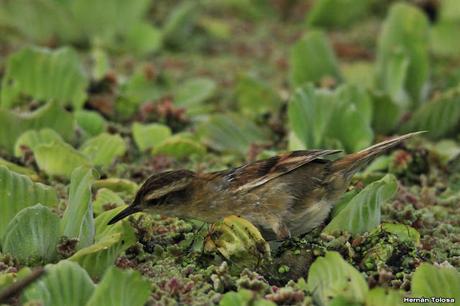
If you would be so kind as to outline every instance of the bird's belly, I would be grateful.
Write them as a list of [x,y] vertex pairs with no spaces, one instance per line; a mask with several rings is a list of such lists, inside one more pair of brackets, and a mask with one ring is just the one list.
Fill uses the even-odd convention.
[[287,217],[285,222],[288,227],[290,231],[292,236],[297,236],[308,232],[322,224],[329,214],[332,207],[333,202],[326,200],[321,200],[314,203],[310,203],[307,208],[302,209],[302,211],[297,211],[289,213]]

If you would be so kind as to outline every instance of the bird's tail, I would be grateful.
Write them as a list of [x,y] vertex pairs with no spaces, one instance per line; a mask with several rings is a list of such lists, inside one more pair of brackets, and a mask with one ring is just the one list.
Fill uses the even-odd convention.
[[396,146],[402,142],[414,136],[426,132],[424,131],[419,131],[395,137],[384,141],[362,150],[358,152],[347,155],[333,163],[332,168],[332,172],[342,172],[346,177],[350,177],[354,174],[361,169],[372,160],[379,155],[392,148]]

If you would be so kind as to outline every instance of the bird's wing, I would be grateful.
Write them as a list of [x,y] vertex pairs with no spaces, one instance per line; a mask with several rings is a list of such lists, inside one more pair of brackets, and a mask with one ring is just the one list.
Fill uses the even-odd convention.
[[325,156],[342,152],[339,150],[303,150],[301,151],[294,151],[285,153],[263,160],[256,161],[227,171],[224,175],[225,180],[228,182],[230,189],[236,192],[247,191],[264,184],[269,181],[292,171],[312,161]]

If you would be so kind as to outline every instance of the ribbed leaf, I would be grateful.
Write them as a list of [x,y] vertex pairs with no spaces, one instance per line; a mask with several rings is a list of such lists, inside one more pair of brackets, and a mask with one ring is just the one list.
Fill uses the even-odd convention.
[[118,206],[126,204],[124,202],[118,194],[109,189],[105,188],[100,188],[97,192],[95,199],[93,203],[93,210],[96,216],[104,212],[105,210],[104,206],[108,205],[111,206]]
[[108,267],[112,265],[118,256],[128,247],[135,243],[136,239],[133,229],[126,221],[121,221],[114,225],[107,225],[108,221],[111,219],[126,206],[124,205],[101,214],[94,220],[95,238],[95,243],[81,249],[69,259],[78,262],[81,266],[85,268],[92,277],[100,278]]
[[150,294],[150,284],[147,280],[143,279],[139,272],[131,270],[121,270],[115,267],[111,267],[104,275],[104,276],[94,292],[90,300],[86,306],[98,306],[102,305],[121,306],[141,306],[145,304]]
[[43,305],[56,306],[60,305],[71,306],[81,306],[87,303],[93,293],[95,286],[86,271],[76,263],[67,260],[63,260],[54,265],[46,265],[46,275],[31,285],[24,291],[23,296],[24,303],[33,301],[39,302]]
[[122,233],[115,233],[113,235],[106,237],[100,241],[95,243],[80,250],[70,257],[69,260],[77,262],[81,266],[94,278],[100,278],[108,267],[114,264],[116,259],[129,245],[122,239]]
[[136,193],[139,188],[139,187],[136,183],[126,179],[116,178],[110,178],[106,179],[103,179],[95,181],[94,186],[97,189],[102,188],[106,188],[111,190],[115,192],[124,193],[125,193],[132,196]]
[[222,221],[220,221],[214,224],[212,230],[212,235],[207,238],[205,242],[205,250],[209,252],[218,250],[227,260],[234,262],[238,262],[239,267],[248,267],[255,268],[260,262],[261,258],[270,255],[270,248],[268,244],[263,238],[260,232],[255,226],[245,219],[234,215],[226,216]]
[[172,135],[172,131],[168,126],[161,124],[156,123],[145,125],[135,122],[132,126],[132,132],[134,140],[139,150],[143,151],[149,148],[157,146],[160,144]]
[[319,1],[315,1],[313,7],[308,11],[307,20],[308,24],[312,26],[329,27],[341,27],[348,26],[362,17],[367,11],[370,6],[372,1],[368,0],[321,0]]
[[219,301],[219,306],[238,306],[242,305],[265,306],[274,306],[278,305],[271,301],[265,299],[259,298],[255,295],[253,291],[246,289],[239,289],[238,292],[231,291],[224,294],[220,302]]
[[132,30],[138,23],[146,12],[149,6],[149,1],[145,0],[122,1],[118,0],[106,0],[104,1],[84,0],[71,1],[70,10],[75,19],[76,23],[87,38],[97,38],[101,39],[105,42],[112,42],[116,39],[115,34],[122,37],[128,32]]
[[162,43],[163,35],[162,31],[154,26],[148,22],[137,22],[130,31],[126,32],[124,36],[120,46],[119,46],[122,51],[129,53],[134,53],[137,55],[142,56],[154,52],[158,50],[162,47]]
[[86,136],[95,136],[105,131],[107,127],[107,122],[99,113],[92,111],[83,110],[75,111],[75,117],[77,124],[84,132]]
[[202,103],[208,99],[212,97],[215,92],[216,88],[216,83],[212,79],[202,78],[196,78],[187,80],[184,84],[180,85],[175,93],[175,97],[174,104],[187,109],[192,108],[198,106]]
[[57,255],[56,247],[60,236],[59,227],[59,217],[48,208],[38,203],[37,205],[23,209],[11,220],[6,229],[3,238],[3,252],[12,255],[23,263],[27,264],[43,262],[48,262],[56,259]]
[[36,172],[29,168],[18,165],[12,162],[6,160],[0,157],[0,166],[4,166],[5,167],[9,170],[18,174],[20,174],[24,175],[28,177],[33,181],[39,181],[40,179]]
[[55,103],[50,103],[31,113],[18,114],[8,110],[0,108],[0,148],[6,149],[9,153],[13,153],[16,141],[25,131],[32,129],[38,130],[47,127],[56,131],[65,139],[71,139],[74,134],[74,124],[73,115],[54,102]]
[[379,38],[377,57],[377,67],[376,71],[378,86],[383,89],[398,89],[394,86],[390,86],[391,78],[395,78],[395,74],[391,74],[391,71],[397,71],[396,75],[396,79],[400,79],[402,71],[401,65],[404,65],[401,56],[407,57],[407,71],[405,74],[404,89],[413,101],[414,106],[418,105],[424,99],[424,88],[428,79],[429,73],[429,56],[428,52],[429,26],[428,20],[425,14],[414,6],[407,4],[399,3],[392,6],[388,16],[384,23],[382,32]]
[[[17,0],[13,1],[3,1],[2,5],[3,17],[5,17],[5,23],[10,27],[14,29],[29,41],[38,42],[43,45],[50,41],[51,38],[57,36],[68,41],[77,38],[78,30],[75,26],[71,17],[66,11],[66,7],[62,5],[65,1],[45,0],[32,1],[26,0]],[[29,22],[22,22],[25,18]]]
[[37,130],[30,130],[22,134],[18,139],[15,145],[15,156],[22,156],[22,147],[27,147],[33,151],[37,146],[44,144],[51,144],[55,142],[63,142],[61,136],[53,130],[48,128]]
[[112,164],[115,158],[122,156],[126,150],[126,145],[123,139],[118,135],[112,135],[105,133],[103,133],[88,140],[81,146],[80,151],[91,160],[92,164],[98,166],[106,167]]
[[[371,107],[371,101],[366,93],[353,86],[345,85],[340,87],[335,91],[323,90],[315,89],[310,83],[305,86],[298,88],[295,92],[288,106],[288,117],[291,130],[295,134],[295,138],[290,139],[290,149],[315,148],[331,148],[332,146],[343,147],[348,151],[352,152],[363,148],[369,145],[373,138],[373,132],[370,125],[372,116]],[[296,140],[302,147],[293,147],[292,140]],[[353,126],[353,129],[349,129],[348,126]]]
[[9,108],[18,103],[20,95],[27,95],[32,97],[37,100],[45,100],[43,101],[55,100],[64,105],[71,103],[75,108],[80,108],[86,97],[85,90],[88,84],[88,81],[82,70],[77,53],[69,48],[64,48],[54,51],[46,49],[30,48],[26,48],[9,57],[6,67],[6,71],[2,81],[1,104],[3,108]]
[[136,241],[134,232],[126,218],[112,225],[108,225],[108,222],[117,214],[127,207],[127,205],[123,205],[114,209],[101,213],[95,220],[95,226],[96,234],[95,238],[96,242],[102,241],[106,238],[118,233],[122,233],[122,238],[126,244],[131,244]]
[[391,98],[391,100],[395,102],[401,110],[408,109],[409,98],[407,94],[405,85],[407,77],[409,65],[409,58],[407,54],[400,49],[396,49],[392,54],[388,56],[387,64],[380,74],[383,74],[379,76],[380,80],[380,85],[383,92]]
[[161,154],[171,156],[173,156],[178,159],[194,155],[200,156],[206,154],[206,148],[200,143],[196,140],[190,139],[183,136],[177,135],[167,139],[152,149],[152,154]]
[[398,291],[386,288],[374,288],[368,292],[365,302],[365,306],[402,306],[406,304],[403,301],[403,296],[400,291]]
[[388,95],[374,92],[372,96],[373,112],[372,122],[372,126],[377,133],[389,133],[395,129],[401,117],[401,112],[402,108]]
[[61,221],[61,230],[64,235],[70,238],[79,238],[78,248],[82,248],[92,244],[94,240],[95,230],[94,226],[93,213],[91,201],[92,197],[91,186],[95,179],[95,176],[92,169],[84,167],[77,167],[72,173],[69,194],[69,199],[68,204]]
[[381,216],[381,205],[392,198],[397,189],[397,182],[395,177],[389,174],[378,181],[372,183],[365,188],[350,200],[350,202],[341,210],[323,230],[324,232],[331,233],[335,231],[347,231],[351,233],[356,234],[367,232],[376,227],[380,224]]
[[252,116],[261,114],[272,111],[276,111],[280,105],[281,101],[276,92],[266,83],[252,75],[246,74],[239,79],[235,89],[236,93],[236,97],[238,101],[239,109],[245,114]]
[[381,229],[386,232],[396,235],[402,241],[410,241],[417,245],[420,243],[420,235],[418,231],[414,228],[410,226],[404,224],[384,223],[382,224],[381,225]]
[[199,6],[193,1],[183,1],[178,5],[174,8],[168,16],[163,27],[164,39],[165,43],[170,46],[177,48],[186,45],[189,41],[190,34],[191,30],[198,15],[199,10]]
[[57,205],[58,199],[55,190],[48,186],[38,183],[33,183],[28,177],[10,171],[6,168],[0,165],[0,243],[8,224],[18,212],[27,207],[40,203],[48,206]]
[[[460,299],[460,273],[453,267],[438,268],[428,263],[422,263],[416,270],[412,278],[412,297],[438,297],[455,299],[456,305]],[[429,303],[428,305],[439,305],[442,303]]]
[[456,88],[443,94],[434,100],[426,103],[416,110],[409,122],[404,125],[402,129],[404,131],[424,130],[428,131],[427,135],[431,138],[438,139],[451,133],[454,133],[458,131],[460,119],[460,89]]
[[268,142],[268,136],[265,130],[260,128],[249,120],[236,114],[230,113],[225,114],[218,114],[210,116],[208,121],[203,123],[200,127],[201,140],[207,145],[216,150],[221,151],[236,152],[234,153],[246,154],[251,144],[262,144]]
[[368,289],[366,281],[360,272],[342,258],[338,252],[326,252],[326,256],[317,258],[310,268],[308,275],[308,280],[307,285],[310,292],[313,292],[313,299],[320,305],[328,305],[333,298],[339,296],[343,297],[352,302],[364,302]]
[[330,46],[326,36],[322,31],[310,31],[292,47],[290,54],[290,80],[293,87],[301,86],[309,82],[318,82],[325,78],[331,78],[337,81],[341,81],[341,76],[336,58]]
[[55,142],[53,143],[40,145],[35,148],[33,152],[38,166],[39,168],[49,175],[69,177],[74,169],[83,165],[89,167],[91,163],[87,156],[84,155],[76,150],[69,144],[62,142]]

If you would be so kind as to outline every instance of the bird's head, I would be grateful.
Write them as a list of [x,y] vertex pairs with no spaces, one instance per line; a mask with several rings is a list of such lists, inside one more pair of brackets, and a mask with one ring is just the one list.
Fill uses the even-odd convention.
[[192,192],[191,185],[196,175],[194,172],[186,170],[176,170],[174,171],[168,171],[153,175],[146,180],[137,193],[132,204],[111,219],[108,224],[113,224],[126,217],[134,213],[142,211],[148,211],[154,213],[169,215],[175,215],[182,210],[189,201]]

